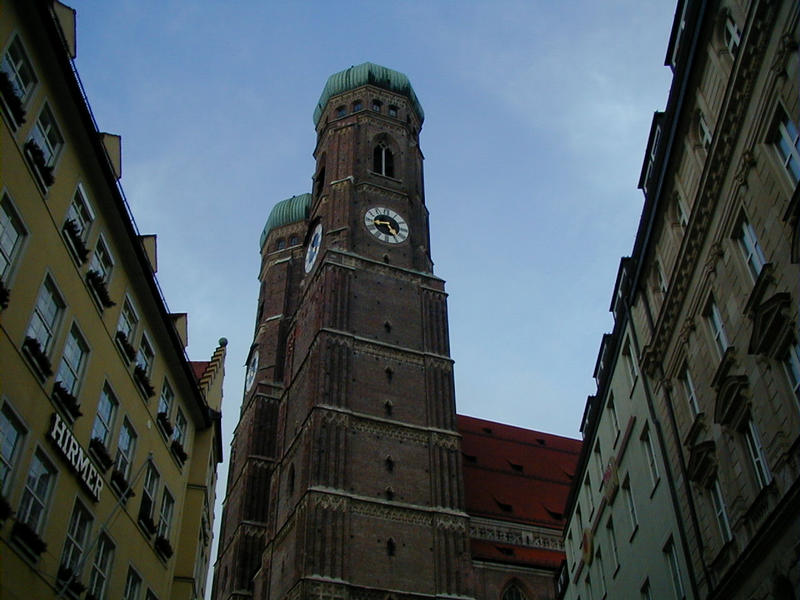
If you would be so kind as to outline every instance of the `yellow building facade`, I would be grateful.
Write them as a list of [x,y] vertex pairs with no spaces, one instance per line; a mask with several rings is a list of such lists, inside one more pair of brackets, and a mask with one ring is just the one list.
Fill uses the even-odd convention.
[[189,362],[186,353],[186,314],[170,314],[155,278],[155,237],[139,235],[118,182],[121,171],[120,137],[99,132],[75,70],[75,13],[58,1],[0,1],[0,418],[0,597],[9,600],[21,598],[66,598],[146,600],[204,598],[212,533],[217,464],[222,460],[220,420],[226,342],[223,338],[208,362]]

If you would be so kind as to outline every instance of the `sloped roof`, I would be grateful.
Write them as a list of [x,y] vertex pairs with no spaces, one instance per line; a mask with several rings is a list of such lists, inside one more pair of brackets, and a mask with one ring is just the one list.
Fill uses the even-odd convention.
[[260,239],[260,249],[262,249],[270,231],[275,228],[301,221],[307,218],[312,204],[312,195],[308,193],[293,196],[279,202],[272,208],[262,232]]
[[207,368],[211,361],[190,361],[190,364],[194,373],[196,379],[199,381],[205,372]]
[[467,513],[471,515],[562,530],[565,523],[563,514],[581,447],[581,441],[470,417],[457,415],[458,431],[462,436],[463,469]]
[[407,76],[400,72],[370,62],[366,62],[356,66],[352,66],[329,77],[316,106],[313,117],[314,125],[318,124],[327,103],[332,97],[365,85],[372,85],[404,95],[408,98],[420,121],[424,121],[424,112]]
[[513,564],[557,570],[565,556],[559,551],[523,547],[472,539],[470,543],[471,554],[473,559],[506,564]]

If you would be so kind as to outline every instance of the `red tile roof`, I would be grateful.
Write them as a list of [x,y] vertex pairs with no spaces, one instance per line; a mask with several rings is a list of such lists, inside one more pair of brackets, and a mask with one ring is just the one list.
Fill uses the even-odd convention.
[[199,381],[210,363],[210,361],[190,361],[190,364],[193,370],[196,379]]
[[564,557],[563,552],[557,551],[523,547],[472,539],[470,543],[471,553],[474,560],[479,560],[552,569],[558,569]]
[[457,415],[458,429],[462,436],[462,447],[466,510],[470,515],[553,528],[560,531],[564,525],[563,514],[582,443],[577,440],[465,416]]

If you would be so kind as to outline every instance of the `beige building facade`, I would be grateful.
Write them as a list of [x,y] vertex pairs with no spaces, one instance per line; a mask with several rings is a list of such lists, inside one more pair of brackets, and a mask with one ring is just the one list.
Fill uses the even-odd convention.
[[[798,265],[798,230],[800,161],[798,127],[798,3],[790,2],[740,1],[719,2],[679,1],[665,61],[675,75],[666,108],[654,118],[640,181],[646,199],[631,258],[623,260],[612,306],[616,319],[626,323],[610,336],[614,350],[609,382],[636,367],[644,396],[633,402],[650,418],[653,464],[663,479],[651,499],[660,503],[659,518],[677,524],[671,538],[655,536],[639,558],[671,585],[660,591],[642,581],[638,571],[629,582],[623,557],[628,541],[617,535],[619,566],[603,561],[606,582],[619,580],[645,598],[796,598],[800,583],[800,350],[798,343],[799,270]],[[591,449],[614,420],[608,397],[588,402],[583,470],[591,470]],[[561,588],[570,599],[604,596],[593,574],[591,590],[581,589],[574,577]],[[569,568],[588,554],[586,543],[567,547]],[[629,489],[642,496],[652,483],[642,476]],[[577,500],[572,505],[570,532],[577,523]],[[609,584],[608,597],[637,597],[613,593]],[[670,492],[657,498],[663,484]]]
[[204,598],[213,520],[217,464],[222,460],[220,418],[226,342],[222,340],[208,361],[190,363],[186,354],[186,315],[169,313],[155,278],[155,237],[138,234],[120,185],[120,138],[98,130],[75,70],[75,12],[57,1],[0,1],[0,461],[0,597],[10,600],[22,598],[66,598],[146,600]]

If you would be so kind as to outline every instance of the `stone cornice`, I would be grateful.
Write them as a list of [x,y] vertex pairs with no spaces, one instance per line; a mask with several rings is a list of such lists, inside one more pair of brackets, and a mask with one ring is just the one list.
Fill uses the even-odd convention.
[[[720,199],[725,176],[733,160],[736,139],[742,127],[761,65],[763,61],[777,10],[775,3],[758,2],[754,10],[749,35],[756,37],[748,42],[746,49],[739,58],[739,64],[734,77],[727,88],[721,116],[716,126],[717,135],[707,158],[692,213],[676,263],[672,289],[665,299],[647,352],[645,368],[652,376],[655,365],[663,361],[667,347],[675,331],[680,313],[691,284],[691,277],[696,268],[708,234],[716,207]],[[713,269],[714,259],[708,266]]]

